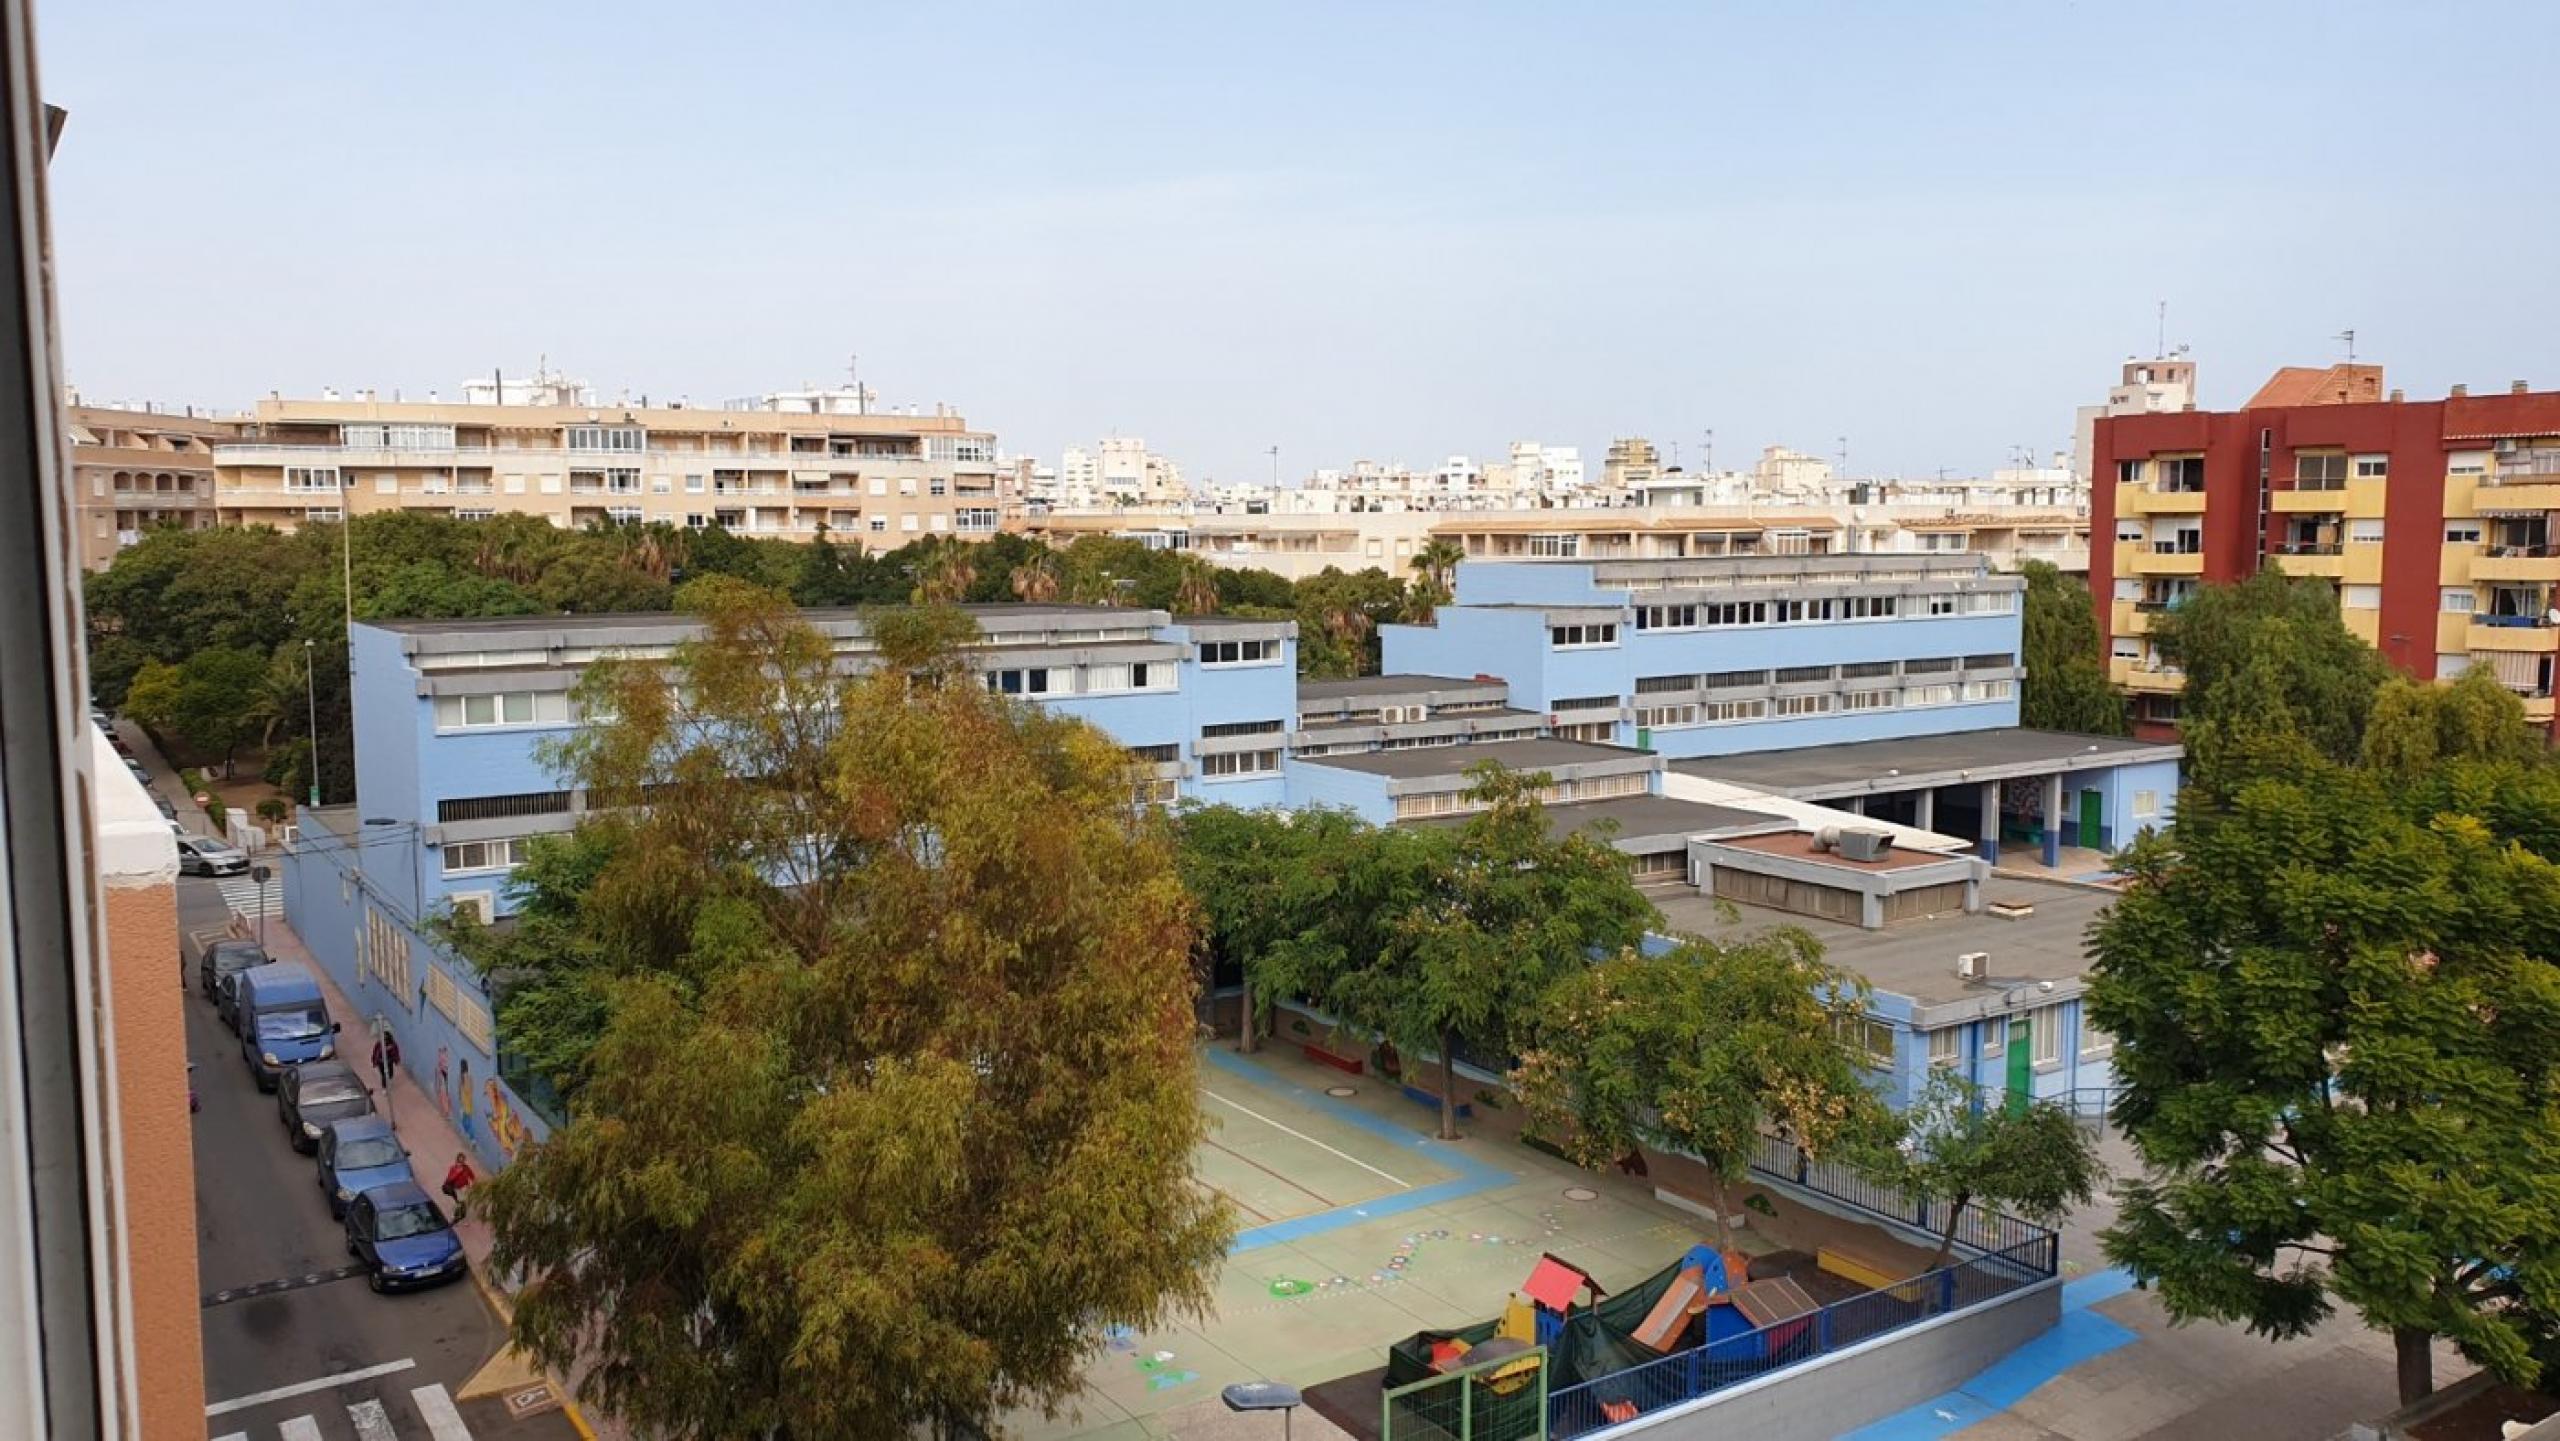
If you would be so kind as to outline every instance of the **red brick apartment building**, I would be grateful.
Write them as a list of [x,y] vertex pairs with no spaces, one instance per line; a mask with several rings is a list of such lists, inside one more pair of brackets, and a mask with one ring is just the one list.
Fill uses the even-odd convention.
[[2133,698],[2138,734],[2173,735],[2184,677],[2162,662],[2148,636],[2151,619],[2206,582],[2234,581],[2267,567],[2334,585],[2346,623],[2412,676],[2447,680],[2473,667],[2489,667],[2541,722],[2552,721],[2560,557],[2553,522],[2560,509],[2560,392],[2534,392],[2519,380],[2508,392],[2414,401],[2384,390],[2381,366],[2283,369],[2236,412],[2187,411],[2100,417],[2093,438],[2091,584],[2113,681]]

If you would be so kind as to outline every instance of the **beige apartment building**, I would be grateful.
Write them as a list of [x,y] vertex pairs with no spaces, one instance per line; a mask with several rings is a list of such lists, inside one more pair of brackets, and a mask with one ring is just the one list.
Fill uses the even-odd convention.
[[953,413],[871,413],[867,397],[850,390],[792,392],[698,408],[679,403],[602,403],[576,383],[545,376],[529,381],[472,381],[460,401],[380,399],[369,391],[350,398],[264,399],[212,455],[218,522],[292,529],[307,521],[336,521],[348,512],[421,511],[474,520],[504,511],[537,514],[566,529],[598,522],[658,522],[699,529],[718,525],[740,535],[809,540],[820,534],[880,552],[936,534],[980,538],[996,533],[1014,499],[1010,473],[999,476],[994,438]]
[[199,529],[216,524],[214,447],[237,432],[238,423],[195,412],[80,405],[74,396],[68,408],[79,558],[83,570],[101,569],[151,527],[172,524]]

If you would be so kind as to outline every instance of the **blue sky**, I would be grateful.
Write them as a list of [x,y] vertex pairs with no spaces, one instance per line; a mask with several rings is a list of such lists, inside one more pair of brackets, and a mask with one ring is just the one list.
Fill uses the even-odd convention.
[[1246,5],[340,4],[48,0],[38,17],[47,97],[72,111],[52,180],[68,371],[87,396],[241,405],[270,390],[426,389],[548,358],[605,391],[715,398],[842,377],[849,351],[887,402],[951,403],[1013,448],[1044,455],[1106,433],[1143,435],[1197,478],[1257,479],[1366,456],[1422,464],[1532,436],[1598,454],[1612,434],[1643,433],[1734,464],[1770,442],[1831,454],[1845,435],[1856,470],[1985,470],[2021,444],[2056,449],[2170,301],[2169,341],[2194,345],[2208,405],[2237,405],[2273,365],[2338,359],[2341,328],[2415,396],[2524,378],[2560,388],[2560,124],[2515,58],[2560,47],[2560,5]]

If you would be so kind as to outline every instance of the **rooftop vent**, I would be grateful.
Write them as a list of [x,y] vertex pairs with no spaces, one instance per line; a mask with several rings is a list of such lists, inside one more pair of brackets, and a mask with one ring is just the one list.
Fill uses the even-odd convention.
[[1956,973],[1960,979],[1971,981],[1982,981],[1987,975],[1989,957],[1987,952],[1975,951],[1960,954],[1956,961]]
[[1835,853],[1848,860],[1867,862],[1881,861],[1891,853],[1893,843],[1890,834],[1882,831],[1860,828],[1824,827],[1815,833],[1813,845],[1816,850]]

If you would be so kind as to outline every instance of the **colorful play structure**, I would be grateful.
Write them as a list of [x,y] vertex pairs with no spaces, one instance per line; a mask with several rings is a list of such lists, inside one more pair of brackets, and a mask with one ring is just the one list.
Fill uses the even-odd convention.
[[[1586,1271],[1552,1254],[1544,1254],[1499,1318],[1457,1331],[1422,1331],[1390,1348],[1384,1384],[1391,1393],[1438,1376],[1464,1374],[1479,1393],[1469,1407],[1468,1441],[1520,1441],[1547,1433],[1544,1406],[1521,1400],[1587,1386],[1600,1425],[1633,1419],[1642,1411],[1675,1398],[1670,1388],[1694,1389],[1703,1375],[1674,1375],[1654,1363],[1685,1354],[1696,1364],[1671,1371],[1755,1371],[1794,1359],[1818,1321],[1818,1305],[1795,1279],[1782,1273],[1752,1279],[1748,1256],[1700,1245],[1640,1284],[1611,1296]],[[1602,1384],[1612,1377],[1623,1377],[1624,1387]]]

